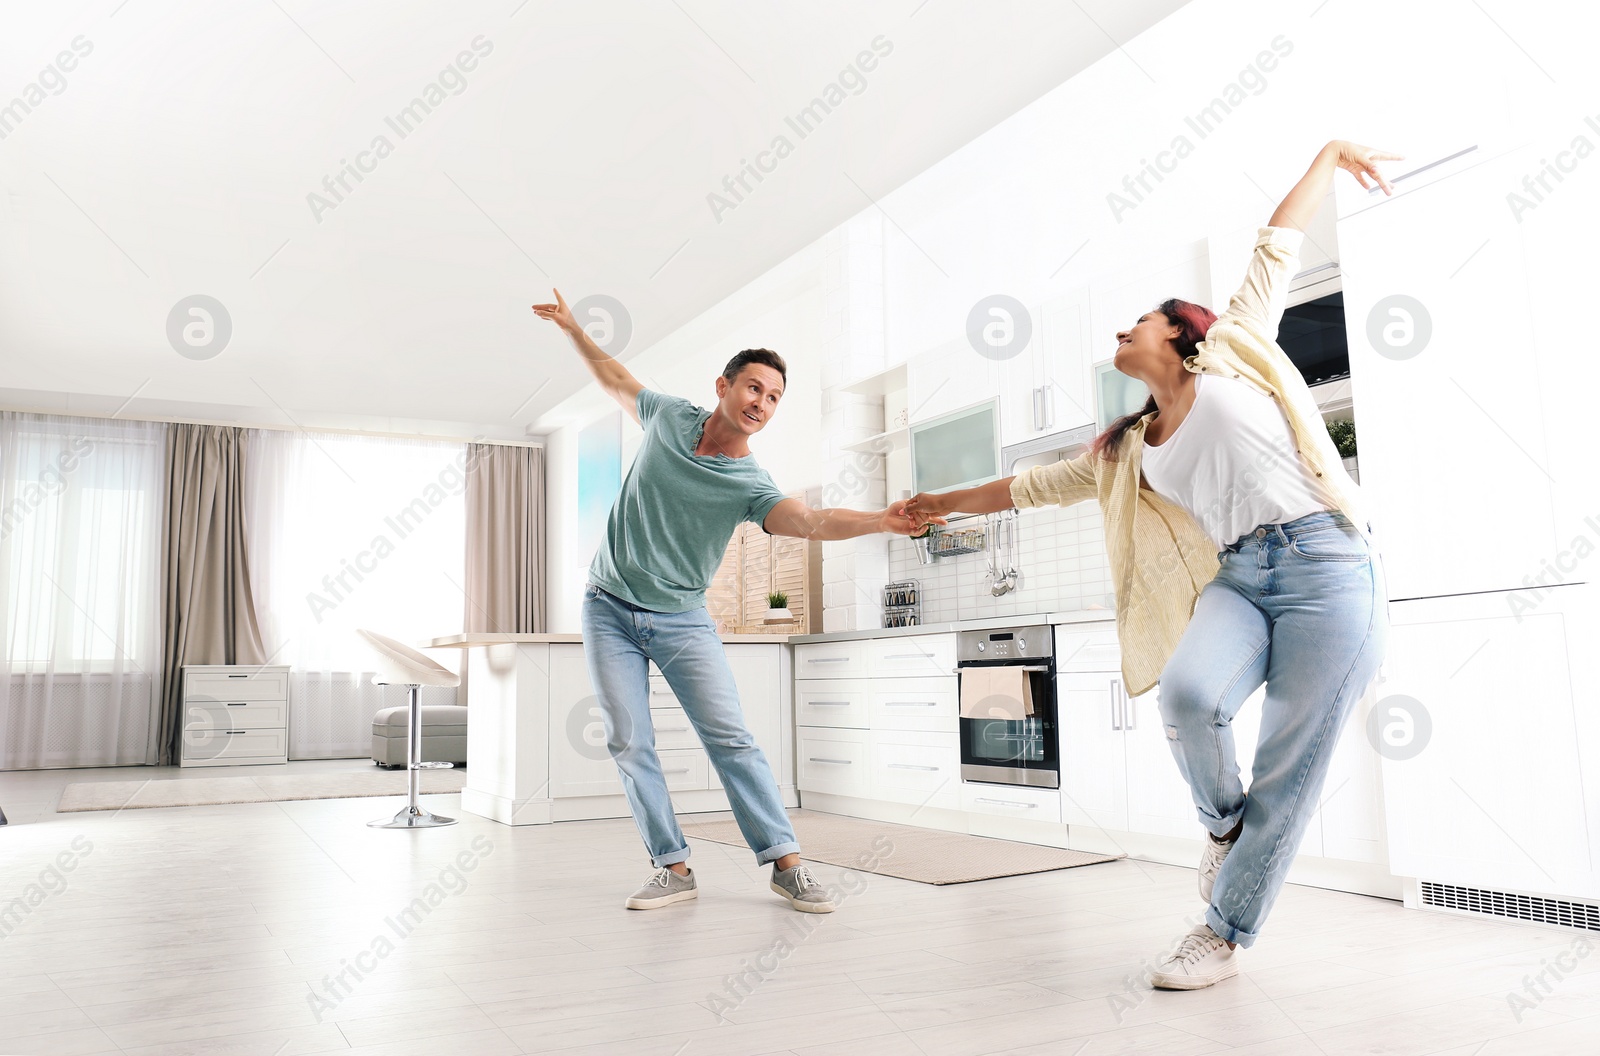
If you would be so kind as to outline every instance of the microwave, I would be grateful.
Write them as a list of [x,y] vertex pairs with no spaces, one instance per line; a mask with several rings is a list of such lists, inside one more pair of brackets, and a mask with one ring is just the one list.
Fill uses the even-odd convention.
[[913,492],[940,492],[986,484],[1001,477],[998,398],[991,399],[909,426]]

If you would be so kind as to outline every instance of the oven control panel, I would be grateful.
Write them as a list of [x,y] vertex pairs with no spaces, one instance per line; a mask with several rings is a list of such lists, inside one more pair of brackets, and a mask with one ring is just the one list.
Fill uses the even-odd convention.
[[1031,626],[964,631],[958,635],[958,662],[985,661],[1048,660],[1053,653],[1051,632],[1048,625]]

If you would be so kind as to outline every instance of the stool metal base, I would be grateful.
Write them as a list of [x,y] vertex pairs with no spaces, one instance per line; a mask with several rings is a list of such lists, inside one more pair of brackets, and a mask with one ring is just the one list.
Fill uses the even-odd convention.
[[400,810],[392,819],[368,822],[368,827],[385,828],[410,829],[448,826],[458,824],[457,819],[434,814],[419,807],[413,807],[408,805]]
[[420,771],[426,769],[449,769],[454,767],[453,762],[425,761],[420,760],[422,736],[420,706],[420,685],[408,685],[408,803],[391,819],[380,819],[367,823],[369,827],[395,829],[415,829],[447,826],[457,824],[457,819],[434,814],[423,809],[419,804],[420,784]]

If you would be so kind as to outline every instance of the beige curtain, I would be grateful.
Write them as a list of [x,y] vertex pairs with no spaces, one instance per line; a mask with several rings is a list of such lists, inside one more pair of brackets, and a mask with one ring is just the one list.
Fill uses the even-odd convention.
[[247,565],[247,535],[244,519],[244,482],[247,440],[244,429],[175,423],[169,431],[167,449],[168,497],[162,535],[162,629],[164,638],[160,722],[160,765],[175,765],[181,728],[181,669],[186,664],[262,664],[267,662]]
[[466,601],[464,629],[468,632],[538,633],[544,630],[546,617],[543,592],[545,569],[544,454],[541,448],[470,443],[466,495]]

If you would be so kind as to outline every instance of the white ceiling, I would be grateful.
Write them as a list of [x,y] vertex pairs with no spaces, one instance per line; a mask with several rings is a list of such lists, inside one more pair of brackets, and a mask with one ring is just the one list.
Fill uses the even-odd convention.
[[[367,4],[269,0],[214,4],[168,0],[103,0],[97,3],[12,5],[0,47],[0,92],[40,82],[44,96],[0,141],[0,404],[65,410],[517,437],[589,380],[561,340],[526,307],[558,283],[569,299],[601,292],[625,304],[634,325],[626,360],[905,181],[1182,6],[1182,0],[1059,0],[742,3],[720,0]],[[184,358],[167,338],[168,316],[182,297],[216,297],[233,323],[228,345],[209,359]],[[476,69],[404,138],[386,124],[480,36]],[[878,41],[877,68],[803,139],[788,122]],[[707,196],[782,135],[794,149],[736,206],[716,217]],[[394,148],[342,200],[315,217],[309,198],[380,135]],[[75,41],[81,57],[61,79],[40,72]]]

